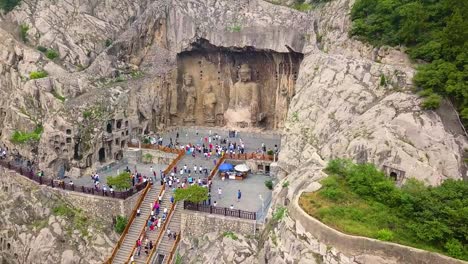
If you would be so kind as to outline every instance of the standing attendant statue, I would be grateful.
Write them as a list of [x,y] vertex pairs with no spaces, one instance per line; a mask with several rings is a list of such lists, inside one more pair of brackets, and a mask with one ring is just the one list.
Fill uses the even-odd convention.
[[197,100],[196,89],[193,85],[193,79],[191,75],[185,74],[184,77],[184,83],[182,89],[182,90],[186,92],[186,116],[185,121],[193,121],[195,120],[194,116],[196,101]]

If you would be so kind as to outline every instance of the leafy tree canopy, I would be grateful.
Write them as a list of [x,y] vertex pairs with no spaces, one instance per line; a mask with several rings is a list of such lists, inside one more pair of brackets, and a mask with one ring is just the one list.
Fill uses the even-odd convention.
[[423,107],[431,109],[438,105],[437,98],[429,95],[434,93],[447,97],[456,105],[465,124],[468,125],[468,1],[452,0],[357,0],[352,8],[351,17],[353,24],[350,34],[359,37],[375,46],[386,45],[405,45],[408,49],[408,53],[412,59],[429,62],[420,66],[413,82],[420,88],[431,92],[423,94],[428,102]]
[[208,199],[208,189],[204,187],[199,186],[195,184],[194,184],[185,189],[176,189],[174,198],[177,201],[185,200],[191,202],[195,203],[199,203],[203,201]]
[[113,186],[116,190],[125,190],[131,187],[131,180],[130,173],[126,172],[123,172],[116,176],[110,176],[106,178],[107,183],[109,186]]

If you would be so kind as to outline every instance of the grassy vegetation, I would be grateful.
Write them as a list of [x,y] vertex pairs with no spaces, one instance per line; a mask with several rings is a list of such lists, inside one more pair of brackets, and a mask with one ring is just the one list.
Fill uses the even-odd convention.
[[66,98],[58,93],[58,92],[54,90],[51,92],[54,97],[59,100],[63,102],[67,99]]
[[273,217],[272,215],[273,220],[278,221],[282,220],[286,215],[287,209],[285,207],[281,207],[281,206],[277,208],[273,214]]
[[53,208],[53,214],[57,216],[61,216],[66,218],[69,222],[70,232],[74,229],[78,230],[81,234],[81,235],[85,237],[89,236],[88,228],[90,224],[87,217],[81,209],[74,208],[74,207],[64,202],[60,202],[58,205]]
[[323,186],[319,191],[302,195],[299,202],[301,207],[308,213],[330,226],[346,233],[370,237],[386,241],[390,241],[419,248],[442,253],[459,259],[468,260],[468,182],[448,180],[438,187],[427,187],[415,180],[408,180],[402,188],[397,188],[394,183],[373,165],[369,164],[357,165],[345,160],[332,160],[326,170],[331,175],[322,181]]
[[37,50],[44,53],[47,52],[47,48],[43,46],[39,45],[38,47],[37,45]]
[[266,180],[264,183],[266,187],[270,190],[274,189],[273,188],[273,184],[272,180]]
[[228,31],[233,32],[240,32],[242,29],[241,25],[237,24],[235,24],[233,25],[229,27],[228,26]]
[[112,40],[110,39],[106,39],[105,42],[105,46],[108,47],[112,45]]
[[30,79],[37,79],[44,78],[48,76],[48,73],[47,72],[42,70],[43,71],[34,71],[30,73]]
[[20,28],[20,36],[21,40],[25,43],[28,42],[27,31],[28,33],[29,27],[27,24],[21,24],[19,30]]
[[43,129],[42,125],[38,125],[35,129],[35,130],[31,132],[27,132],[16,130],[13,133],[11,138],[11,142],[15,144],[21,144],[33,142],[37,142],[40,140],[43,130]]
[[118,215],[116,219],[116,223],[114,227],[115,232],[119,234],[122,234],[125,229],[127,224],[128,224],[128,220],[127,217]]
[[293,8],[297,10],[302,12],[306,12],[314,8],[313,7],[311,4],[302,2],[302,3],[297,2],[293,4],[292,7]]
[[146,153],[143,157],[144,162],[147,163],[152,163],[154,156],[151,154],[150,153]]
[[192,185],[185,189],[178,188],[174,193],[174,197],[176,201],[180,201],[184,200],[195,203],[199,203],[204,201],[208,199],[208,189],[200,186],[198,185]]
[[225,232],[223,234],[224,237],[232,238],[230,239],[234,240],[238,240],[238,238],[233,232],[229,231]]
[[180,254],[179,253],[178,251],[175,258],[175,264],[180,264],[184,263],[182,262],[182,258]]
[[53,60],[59,57],[59,55],[58,51],[57,51],[53,49],[47,49],[47,51],[45,53],[46,57],[51,60]]
[[282,186],[283,188],[287,188],[289,185],[289,181],[284,181],[286,182],[283,182]]
[[422,106],[427,109],[438,108],[441,97],[447,97],[455,104],[465,125],[468,126],[468,66],[468,15],[468,5],[466,1],[447,0],[431,1],[407,0],[357,0],[352,8],[351,17],[353,24],[350,34],[358,37],[376,46],[386,45],[395,46],[402,45],[406,46],[409,56],[417,62],[427,62],[421,64],[413,80],[418,89],[428,91],[422,94],[425,98]]

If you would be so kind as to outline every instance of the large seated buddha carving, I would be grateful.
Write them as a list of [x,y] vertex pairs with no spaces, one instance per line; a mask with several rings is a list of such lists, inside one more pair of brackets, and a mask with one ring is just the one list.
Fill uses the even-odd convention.
[[251,70],[249,66],[244,63],[240,68],[238,73],[239,75],[239,80],[231,87],[230,92],[229,105],[225,115],[226,124],[233,126],[244,125],[255,126],[261,116],[259,112],[259,85],[251,80]]

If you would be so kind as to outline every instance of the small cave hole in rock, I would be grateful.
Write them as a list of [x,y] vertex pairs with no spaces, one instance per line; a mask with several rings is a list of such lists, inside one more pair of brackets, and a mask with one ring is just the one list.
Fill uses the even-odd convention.
[[110,123],[108,123],[106,129],[106,130],[108,133],[112,133],[112,124]]
[[105,149],[103,148],[101,148],[98,153],[99,161],[101,162],[105,162],[106,158],[105,155],[106,157],[105,153]]
[[72,141],[73,140],[69,137],[66,138],[66,143],[71,143]]
[[119,129],[122,127],[122,120],[118,120],[116,124],[116,128]]
[[394,181],[396,182],[398,177],[397,178],[397,173],[395,172],[391,172],[390,174],[390,178]]
[[66,132],[67,135],[71,135],[71,131],[72,133],[71,129],[67,129]]

